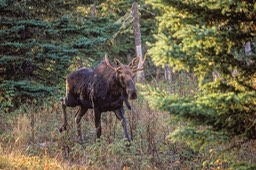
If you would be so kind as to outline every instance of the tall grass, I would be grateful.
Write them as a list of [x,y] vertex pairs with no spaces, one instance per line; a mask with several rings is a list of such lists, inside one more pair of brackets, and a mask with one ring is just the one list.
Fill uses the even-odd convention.
[[[219,157],[214,146],[210,146],[201,152],[195,152],[182,141],[175,143],[171,143],[167,138],[168,134],[178,126],[184,125],[184,122],[177,122],[168,113],[154,110],[148,107],[147,102],[140,96],[138,100],[131,102],[132,106],[132,110],[126,110],[126,114],[129,124],[129,132],[132,138],[131,146],[127,147],[127,142],[124,137],[124,133],[120,121],[118,121],[113,113],[103,113],[102,118],[102,136],[100,140],[96,140],[95,136],[94,116],[92,111],[88,111],[82,120],[82,132],[85,139],[84,143],[77,142],[77,138],[76,127],[74,118],[77,108],[72,109],[68,108],[68,121],[69,127],[67,131],[60,134],[57,129],[63,124],[61,106],[59,102],[52,99],[51,102],[45,103],[40,106],[25,105],[14,112],[9,114],[0,114],[1,118],[0,125],[0,169],[118,169],[129,169],[133,170],[150,169],[224,169],[228,167],[228,158],[240,160],[244,160],[253,156],[250,161],[255,162],[255,143],[248,144],[247,150],[241,149],[232,152],[233,158],[228,155]],[[178,93],[181,95],[189,95],[197,92],[197,88],[195,80],[191,74],[183,74],[178,75],[171,84],[155,82],[154,85],[174,93]]]
[[[89,111],[82,120],[82,128],[85,139],[85,143],[78,143],[76,139],[77,137],[74,116],[77,109],[68,109],[69,130],[61,134],[57,131],[62,123],[62,115],[60,105],[46,105],[41,108],[25,106],[17,111],[14,116],[7,119],[12,119],[8,125],[8,128],[1,135],[1,149],[0,166],[4,169],[48,169],[45,167],[64,169],[82,168],[97,169],[167,169],[174,167],[186,166],[179,162],[180,156],[177,152],[176,145],[169,142],[166,137],[173,128],[168,122],[169,114],[152,110],[148,107],[146,102],[139,98],[140,102],[132,102],[132,111],[126,111],[126,115],[129,123],[129,131],[133,139],[131,145],[127,148],[127,142],[124,137],[123,130],[120,120],[117,120],[114,114],[109,112],[102,115],[102,137],[99,141],[95,141],[95,132],[93,112]],[[34,164],[38,164],[36,168]],[[39,159],[42,162],[38,163]]]

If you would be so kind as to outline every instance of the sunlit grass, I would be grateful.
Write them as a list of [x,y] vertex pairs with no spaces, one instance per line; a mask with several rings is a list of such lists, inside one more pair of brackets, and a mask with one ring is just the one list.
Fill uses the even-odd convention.
[[[1,149],[1,169],[88,169],[124,169],[165,169],[169,167],[182,165],[173,162],[179,159],[178,152],[173,155],[168,155],[170,148],[175,148],[175,144],[169,143],[166,137],[172,129],[169,124],[169,114],[155,111],[150,109],[144,101],[131,102],[133,108],[132,111],[126,111],[126,116],[129,123],[129,131],[133,139],[132,143],[130,147],[126,147],[126,143],[121,122],[116,119],[114,113],[103,113],[102,118],[102,137],[100,141],[95,142],[95,132],[93,112],[89,111],[84,117],[82,121],[82,126],[83,134],[85,138],[85,142],[81,144],[76,141],[76,129],[74,117],[76,109],[68,109],[69,131],[61,134],[57,130],[62,124],[62,114],[60,104],[46,104],[43,108],[25,106],[16,112],[16,115],[12,117],[12,121],[8,126],[9,130],[1,135],[0,143]],[[171,165],[169,161],[171,158]]]
[[47,157],[47,156],[40,157],[38,156],[33,156],[17,155],[15,152],[15,157],[12,153],[12,155],[1,155],[0,158],[0,169],[9,170],[55,170],[62,170],[85,169],[85,170],[88,168],[78,165],[67,164],[67,163],[62,161],[58,161],[57,159]]
[[[215,169],[228,169],[230,160],[235,159],[239,162],[250,159],[251,163],[255,162],[255,143],[253,142],[247,144],[241,149],[231,151],[220,156],[219,151],[226,146],[208,146],[199,153],[194,151],[182,141],[178,141],[174,143],[168,140],[168,135],[179,126],[186,126],[186,122],[178,122],[175,118],[170,116],[168,113],[151,109],[145,99],[140,95],[138,100],[131,102],[132,107],[132,111],[126,110],[125,114],[129,123],[128,127],[130,135],[133,139],[130,147],[127,147],[127,142],[124,137],[123,129],[120,121],[117,120],[114,113],[102,113],[102,137],[100,141],[95,141],[95,132],[93,111],[89,111],[82,119],[82,132],[85,139],[84,143],[78,143],[76,134],[75,115],[77,108],[72,109],[68,108],[68,119],[69,131],[59,134],[58,129],[63,123],[61,106],[58,100],[51,99],[39,106],[24,105],[14,112],[7,115],[1,113],[0,130],[0,169],[7,170],[29,170],[66,169],[64,170],[81,169],[127,169],[133,170],[150,169]],[[179,77],[172,84],[163,82],[157,82],[153,85],[170,92],[182,95],[190,95],[196,92],[196,83],[191,76],[186,78],[187,75],[182,75],[186,77]]]
[[0,169],[11,170],[52,170],[50,169],[59,170],[70,169],[74,168],[72,169],[78,168],[74,166],[69,166],[64,163],[59,161],[55,158],[51,158],[46,155],[40,156],[27,156],[23,154],[17,153],[17,151],[7,154],[1,153],[0,158]]

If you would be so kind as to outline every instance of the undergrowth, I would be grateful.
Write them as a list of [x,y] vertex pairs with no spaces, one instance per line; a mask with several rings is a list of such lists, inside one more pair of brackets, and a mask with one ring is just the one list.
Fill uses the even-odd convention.
[[[68,130],[62,133],[58,133],[58,128],[63,124],[61,104],[54,99],[50,99],[39,106],[35,106],[26,104],[13,112],[9,113],[0,113],[0,169],[5,169],[9,170],[16,169],[66,169],[121,169],[125,170],[129,169],[133,170],[150,169],[210,169],[230,169],[229,162],[232,158],[238,160],[238,164],[242,164],[242,160],[249,159],[255,163],[255,142],[245,144],[240,148],[221,154],[220,153],[225,146],[208,146],[199,152],[194,150],[185,144],[185,141],[180,141],[173,143],[168,140],[168,134],[179,126],[186,126],[186,122],[177,122],[176,119],[165,112],[156,111],[149,108],[147,103],[141,95],[136,101],[132,101],[132,111],[126,110],[126,115],[129,125],[128,129],[133,140],[129,146],[125,139],[121,122],[116,119],[114,113],[103,113],[102,118],[102,136],[100,140],[96,140],[95,136],[94,116],[92,111],[88,111],[82,120],[82,131],[84,139],[83,143],[78,142],[74,117],[77,109],[68,109]],[[176,79],[183,82],[183,84],[177,81],[172,84],[160,83],[154,85],[158,87],[170,92],[182,95],[190,95],[196,92],[196,84],[190,74],[188,78]],[[193,85],[188,86],[191,81]]]
[[[178,151],[176,144],[172,144],[167,140],[167,136],[172,128],[168,122],[170,116],[166,113],[157,112],[150,109],[145,102],[140,103],[140,107],[137,102],[132,102],[133,107],[132,111],[127,111],[126,115],[129,122],[129,131],[133,139],[129,147],[124,137],[123,130],[121,122],[116,119],[114,114],[109,112],[102,115],[102,136],[100,140],[95,139],[95,131],[93,119],[93,114],[90,110],[84,117],[82,123],[83,134],[85,141],[82,143],[78,142],[74,117],[76,109],[69,109],[69,130],[59,134],[58,129],[62,123],[62,116],[60,104],[48,105],[44,107],[26,109],[29,107],[25,106],[16,111],[16,115],[12,117],[7,116],[10,120],[1,136],[1,150],[0,165],[1,169],[71,169],[75,168],[86,169],[145,169],[166,169],[175,168],[179,169],[187,164],[181,165],[180,159],[181,155]],[[181,145],[180,148],[188,149],[185,145]]]

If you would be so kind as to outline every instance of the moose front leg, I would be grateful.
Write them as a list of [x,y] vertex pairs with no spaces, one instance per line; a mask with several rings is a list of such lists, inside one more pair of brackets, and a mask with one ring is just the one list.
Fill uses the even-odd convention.
[[114,111],[116,115],[117,118],[122,121],[122,124],[124,131],[125,136],[130,143],[131,139],[128,133],[127,126],[127,121],[124,115],[124,109],[122,108]]
[[100,138],[101,134],[101,112],[99,110],[95,109],[94,108],[95,120],[96,134],[97,138]]

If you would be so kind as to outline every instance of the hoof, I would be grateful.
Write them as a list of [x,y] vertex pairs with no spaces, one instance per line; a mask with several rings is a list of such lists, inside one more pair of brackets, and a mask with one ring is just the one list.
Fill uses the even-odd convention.
[[62,133],[63,132],[63,128],[61,128],[63,127],[59,128],[59,133]]
[[65,127],[67,126],[61,126],[63,127],[59,128],[59,132],[62,133],[64,130],[65,132],[67,128]]
[[86,141],[81,139],[79,139],[78,138],[77,143],[82,144],[86,143]]
[[74,140],[78,143],[81,144],[85,143],[85,139],[84,139],[80,136],[79,136]]
[[131,142],[132,141],[129,140],[125,141],[125,145],[126,147],[130,147],[131,146]]

